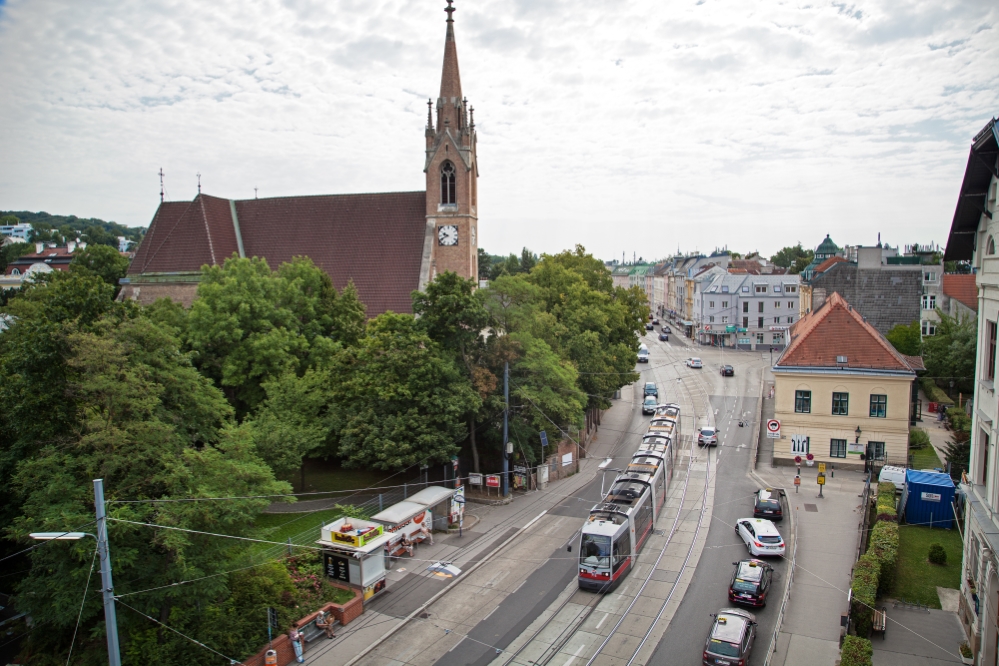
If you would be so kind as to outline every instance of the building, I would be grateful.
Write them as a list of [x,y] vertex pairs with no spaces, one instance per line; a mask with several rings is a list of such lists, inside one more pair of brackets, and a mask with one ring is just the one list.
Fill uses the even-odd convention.
[[943,274],[942,280],[943,304],[940,308],[949,316],[961,319],[977,319],[978,303],[978,289],[975,274]]
[[622,265],[616,265],[611,272],[612,278],[612,283],[614,287],[620,287],[625,289],[629,288],[630,284],[629,276],[631,268],[630,266]]
[[[854,247],[856,262],[836,255],[827,257],[820,263],[802,272],[800,315],[819,309],[827,297],[837,292],[884,335],[897,324],[908,325],[922,317],[921,304],[925,279],[918,260],[910,265],[885,263],[880,246],[864,247]],[[827,237],[816,253],[826,245],[823,254],[829,253],[834,245]],[[933,267],[931,277],[939,274]]]
[[666,261],[656,265],[653,272],[653,288],[652,311],[656,316],[664,316],[666,308],[666,295],[669,267],[671,262]]
[[728,272],[718,269],[710,273],[710,280],[699,289],[695,283],[692,318],[699,342],[717,346],[736,347],[747,350],[779,350],[785,347],[787,330],[799,320],[799,276],[784,274],[759,274],[731,273],[731,267]]
[[847,468],[864,468],[867,459],[907,461],[908,437],[917,370],[923,369],[921,359],[900,354],[874,326],[837,293],[833,293],[820,308],[810,312],[789,330],[790,342],[773,367],[775,382],[775,417],[780,423],[780,437],[774,445],[774,464],[792,465],[796,456],[805,458],[810,452],[817,461]]
[[18,287],[33,275],[55,271],[68,271],[73,255],[77,248],[83,250],[86,246],[85,242],[74,242],[70,241],[66,246],[58,247],[53,243],[35,243],[35,252],[24,255],[10,262],[5,269],[4,275],[0,277],[0,289],[9,289]]
[[[969,469],[962,477],[961,485],[967,499],[966,503],[961,590],[958,613],[964,627],[977,664],[992,664],[997,662],[997,609],[999,601],[999,456],[996,452],[996,442],[999,435],[999,401],[995,398],[996,344],[999,322],[999,256],[996,251],[999,222],[995,218],[999,180],[999,127],[993,119],[973,138],[944,256],[944,261],[970,261],[976,283],[978,338],[975,378],[975,396],[970,443],[971,449]],[[970,297],[970,292],[965,285],[965,298]]]
[[0,236],[7,236],[15,239],[19,242],[26,242],[30,240],[33,230],[31,223],[20,223],[15,225],[0,225]]
[[[279,197],[263,199],[233,200],[199,193],[193,201],[162,201],[123,281],[121,297],[149,303],[166,296],[189,306],[195,297],[202,265],[221,265],[228,257],[263,257],[273,269],[297,256],[307,256],[330,276],[338,290],[353,281],[370,318],[386,311],[412,312],[411,291],[421,289],[438,274],[449,270],[467,278],[477,278],[477,196],[478,166],[474,112],[461,90],[452,8],[448,7],[440,92],[434,105],[428,100],[424,161],[425,189],[413,192]],[[418,160],[415,149],[409,159]]]
[[806,281],[810,279],[816,267],[828,259],[840,255],[841,249],[831,239],[828,234],[816,249],[812,260],[801,273],[802,279]]

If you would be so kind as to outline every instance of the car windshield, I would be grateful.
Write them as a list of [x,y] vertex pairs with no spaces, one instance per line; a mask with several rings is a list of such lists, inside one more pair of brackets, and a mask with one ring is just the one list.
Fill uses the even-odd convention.
[[756,592],[758,583],[754,581],[743,580],[741,579],[736,579],[732,586],[733,589],[737,591],[750,592]]
[[647,396],[645,400],[645,404],[648,405],[653,405],[657,404],[656,399],[652,396]]
[[758,502],[759,506],[766,508],[780,508],[780,504],[778,500],[774,499],[763,499],[761,498]]
[[740,648],[739,644],[731,643],[714,639],[710,639],[709,650],[712,654],[723,656],[738,657]]
[[611,545],[611,540],[609,536],[597,535],[593,535],[584,533],[582,537],[580,551],[580,563],[584,565],[596,567],[608,567],[610,563]]
[[712,436],[715,434],[715,430],[712,428],[703,428],[700,433],[704,436]]

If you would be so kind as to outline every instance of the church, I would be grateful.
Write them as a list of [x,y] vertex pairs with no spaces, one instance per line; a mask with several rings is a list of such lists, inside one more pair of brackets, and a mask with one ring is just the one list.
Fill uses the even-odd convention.
[[425,191],[280,197],[239,200],[222,198],[200,193],[190,201],[162,201],[122,283],[121,297],[147,305],[166,296],[188,307],[194,301],[202,265],[220,265],[231,256],[264,258],[273,270],[296,256],[306,256],[329,275],[338,290],[353,281],[370,318],[387,311],[411,313],[411,291],[424,288],[438,274],[449,270],[469,279],[478,276],[477,213],[477,184],[478,174],[474,112],[462,94],[454,29],[452,0],[448,0],[446,30],[440,92],[435,105],[429,100],[425,135]]

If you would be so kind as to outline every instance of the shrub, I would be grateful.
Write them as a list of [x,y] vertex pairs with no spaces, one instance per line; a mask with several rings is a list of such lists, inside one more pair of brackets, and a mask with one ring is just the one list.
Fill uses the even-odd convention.
[[969,645],[966,641],[960,644],[959,648],[961,656],[967,659],[971,659],[974,655]]
[[876,601],[880,564],[872,553],[864,553],[854,567],[852,585],[851,615],[857,635],[864,637],[868,636],[872,630],[873,620],[873,608]]
[[887,521],[879,521],[874,527],[870,536],[868,552],[873,554],[879,565],[878,592],[884,594],[890,591],[894,584],[899,543],[899,528],[896,523]]
[[928,434],[920,428],[911,428],[909,434],[909,448],[918,450],[925,448],[930,445],[930,440]]
[[953,400],[939,387],[935,383],[932,379],[922,377],[919,381],[921,388],[929,401],[939,403],[948,407],[954,404]]
[[871,666],[873,653],[871,641],[869,639],[856,636],[846,636],[843,641],[841,652],[840,666]]
[[884,521],[897,522],[896,496],[895,485],[890,482],[878,483],[878,490],[876,511],[878,521]]
[[946,551],[942,545],[938,543],[932,543],[929,548],[928,558],[931,563],[939,565],[946,565],[947,559],[947,555]]

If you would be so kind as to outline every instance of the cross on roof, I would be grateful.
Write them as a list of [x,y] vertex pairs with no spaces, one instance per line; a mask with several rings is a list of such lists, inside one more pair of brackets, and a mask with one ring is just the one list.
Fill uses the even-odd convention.
[[453,0],[446,0],[448,4],[447,8],[444,10],[448,15],[447,22],[453,22],[453,12],[457,10],[451,6]]

